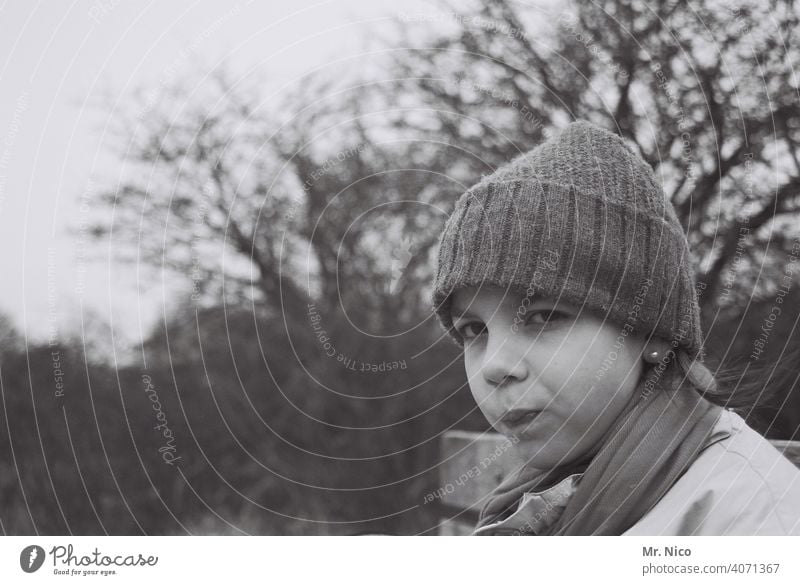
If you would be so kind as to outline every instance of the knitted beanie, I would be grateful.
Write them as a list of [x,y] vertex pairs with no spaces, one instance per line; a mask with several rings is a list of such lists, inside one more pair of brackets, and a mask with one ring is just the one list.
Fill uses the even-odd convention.
[[627,333],[651,334],[671,342],[675,350],[683,349],[692,358],[703,360],[701,325],[688,242],[672,206],[647,163],[618,136],[585,121],[576,121],[526,154],[521,155],[483,179],[460,197],[439,238],[438,258],[432,301],[441,324],[461,348],[464,342],[453,327],[450,309],[452,292],[462,287],[491,284],[532,298],[547,296],[593,312],[623,327]]

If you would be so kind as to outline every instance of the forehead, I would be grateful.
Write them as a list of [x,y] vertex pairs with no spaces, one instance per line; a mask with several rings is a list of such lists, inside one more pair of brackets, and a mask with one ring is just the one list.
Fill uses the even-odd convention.
[[526,296],[525,291],[515,288],[503,288],[493,285],[485,285],[478,287],[473,286],[461,288],[455,291],[452,296],[450,309],[452,317],[457,317],[463,314],[475,314],[500,310],[506,307],[515,310]]

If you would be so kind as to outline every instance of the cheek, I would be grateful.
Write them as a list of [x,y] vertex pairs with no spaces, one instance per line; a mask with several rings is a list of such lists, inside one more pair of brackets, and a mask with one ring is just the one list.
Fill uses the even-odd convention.
[[464,366],[466,375],[468,380],[468,385],[472,394],[476,401],[482,397],[481,385],[482,379],[480,368],[480,364],[475,360],[470,358],[465,354]]
[[619,332],[617,328],[607,324],[602,326],[589,327],[588,325],[568,339],[559,357],[559,365],[563,368],[572,370],[569,377],[576,383],[583,384],[587,390],[593,385],[608,385],[625,386],[632,380],[638,380],[637,369],[641,364],[637,352],[638,346],[635,339],[629,338],[619,342]]
[[587,359],[582,359],[584,354],[580,351],[562,351],[555,354],[549,359],[549,363],[542,363],[542,376],[551,390],[572,393],[576,392],[583,396],[587,393],[592,385],[596,380],[597,366],[594,361]]
[[475,359],[470,356],[468,349],[464,349],[464,366],[465,372],[468,377],[472,378],[476,373],[479,365]]
[[578,343],[556,357],[551,365],[544,374],[546,384],[552,391],[561,393],[560,406],[567,414],[572,414],[576,423],[579,419],[581,424],[588,424],[599,418],[613,417],[624,408],[636,389],[639,372],[636,368],[638,362],[625,353],[620,353],[616,356],[607,349],[608,345]]

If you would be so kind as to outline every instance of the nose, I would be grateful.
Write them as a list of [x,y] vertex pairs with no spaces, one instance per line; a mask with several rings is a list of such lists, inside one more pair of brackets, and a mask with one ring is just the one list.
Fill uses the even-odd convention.
[[482,368],[482,374],[486,382],[493,385],[507,384],[513,381],[519,382],[525,380],[529,374],[522,353],[514,351],[513,344],[505,340],[503,342],[493,346],[487,347],[485,358]]

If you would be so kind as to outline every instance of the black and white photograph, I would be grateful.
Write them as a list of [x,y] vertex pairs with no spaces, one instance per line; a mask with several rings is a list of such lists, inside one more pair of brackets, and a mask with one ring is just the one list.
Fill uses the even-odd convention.
[[[206,541],[230,562],[237,546],[323,549],[344,535],[347,550],[402,547],[384,562],[454,541],[377,538],[421,536],[627,536],[609,544],[633,578],[746,573],[759,582],[798,582],[793,555],[765,555],[767,539],[747,539],[753,557],[703,555],[699,542],[723,555],[725,537],[800,536],[800,8],[793,0],[349,0],[136,2],[131,0],[6,1],[0,1],[0,527],[6,582],[22,581],[30,573],[77,577],[116,576],[116,583],[166,579],[170,554]],[[499,569],[511,564],[500,556],[552,549],[562,555],[552,579],[573,575],[563,538],[495,546],[481,539]],[[472,548],[440,551],[440,562],[464,566]],[[249,556],[241,570],[273,574]],[[220,537],[300,537],[270,541]]]

